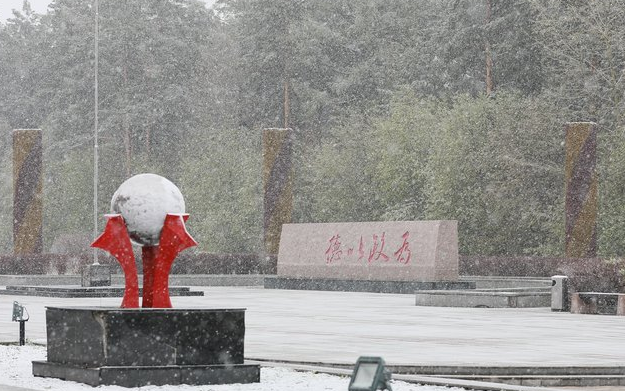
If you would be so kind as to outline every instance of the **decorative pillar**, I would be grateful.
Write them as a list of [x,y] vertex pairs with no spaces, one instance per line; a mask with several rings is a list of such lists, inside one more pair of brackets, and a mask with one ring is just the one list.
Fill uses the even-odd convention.
[[597,142],[597,124],[590,122],[572,122],[565,125],[565,149],[566,154],[565,165],[565,231],[566,235],[565,250],[566,257],[575,258],[586,258],[597,257],[597,236],[596,232],[597,204],[596,146]]
[[13,236],[14,254],[19,255],[41,253],[43,248],[42,234],[43,184],[42,159],[42,131],[38,129],[19,129],[13,131],[13,213],[14,217]]
[[282,224],[291,222],[293,203],[292,183],[293,179],[292,156],[293,133],[292,129],[263,129],[263,177],[264,199],[264,245],[266,255],[277,255],[278,251]]

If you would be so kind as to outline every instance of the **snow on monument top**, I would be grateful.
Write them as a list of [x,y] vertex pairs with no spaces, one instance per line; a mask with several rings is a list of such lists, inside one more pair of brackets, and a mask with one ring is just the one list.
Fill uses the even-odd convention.
[[154,174],[139,174],[123,182],[114,194],[111,201],[111,212],[123,215],[131,240],[136,244],[143,246],[154,246],[158,244],[165,219],[167,213],[185,213],[185,203],[182,194],[176,185],[164,177]]

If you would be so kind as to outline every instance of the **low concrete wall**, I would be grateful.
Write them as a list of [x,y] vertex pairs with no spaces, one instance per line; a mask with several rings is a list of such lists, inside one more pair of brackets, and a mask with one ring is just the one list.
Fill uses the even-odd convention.
[[[228,274],[224,275],[209,275],[197,274],[195,275],[170,275],[170,286],[262,286],[264,282],[264,275],[253,274],[239,275]],[[79,286],[81,282],[81,275],[0,275],[0,286],[18,285],[41,286],[51,286],[66,285]],[[111,278],[112,285],[117,286],[124,286],[124,276],[120,274],[114,274]],[[143,276],[139,274],[139,281],[142,281]]]
[[625,316],[625,294],[592,292],[579,292],[571,294],[571,312],[578,314],[591,314],[614,315]]
[[[177,257],[172,266],[171,274],[276,274],[277,256],[272,256],[263,257],[252,253],[230,254],[220,254],[184,252]],[[24,256],[0,255],[0,275],[64,275],[79,274],[83,266],[91,264],[94,260],[91,254],[76,255],[72,254],[37,254]],[[99,257],[99,263],[112,266],[114,272],[122,273],[118,261],[102,252]],[[137,255],[138,269],[141,273],[140,255]]]
[[566,275],[569,279],[571,291],[621,292],[625,294],[625,276],[622,272],[625,268],[625,259],[608,260],[599,258],[558,258],[536,257],[504,257],[460,256],[460,274],[466,276],[499,276],[530,277],[550,277],[554,275]]

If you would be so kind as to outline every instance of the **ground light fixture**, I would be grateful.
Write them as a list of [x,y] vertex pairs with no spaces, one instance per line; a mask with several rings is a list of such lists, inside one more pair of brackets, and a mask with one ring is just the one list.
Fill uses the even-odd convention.
[[[14,301],[13,306],[12,321],[20,323],[19,328],[19,345],[22,346],[25,344],[25,322],[29,320],[29,315],[27,309],[22,305],[16,301]],[[26,313],[26,317],[24,317],[24,313]]]
[[392,391],[392,388],[390,384],[391,374],[385,367],[385,361],[380,357],[360,356],[355,365],[348,388],[349,391],[366,391],[387,390]]

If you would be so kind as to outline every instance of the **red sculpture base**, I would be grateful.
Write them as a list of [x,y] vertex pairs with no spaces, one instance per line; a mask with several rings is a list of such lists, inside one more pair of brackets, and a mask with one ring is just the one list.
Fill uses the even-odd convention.
[[[143,293],[142,308],[172,308],[168,283],[171,267],[177,255],[185,249],[197,245],[197,243],[186,230],[185,223],[189,216],[188,214],[167,214],[165,220],[158,246],[143,246],[142,251],[143,275]],[[119,214],[109,214],[104,232],[90,246],[105,250],[119,261],[125,276],[125,291],[121,306],[123,308],[139,308],[138,274],[130,240],[123,217]]]

